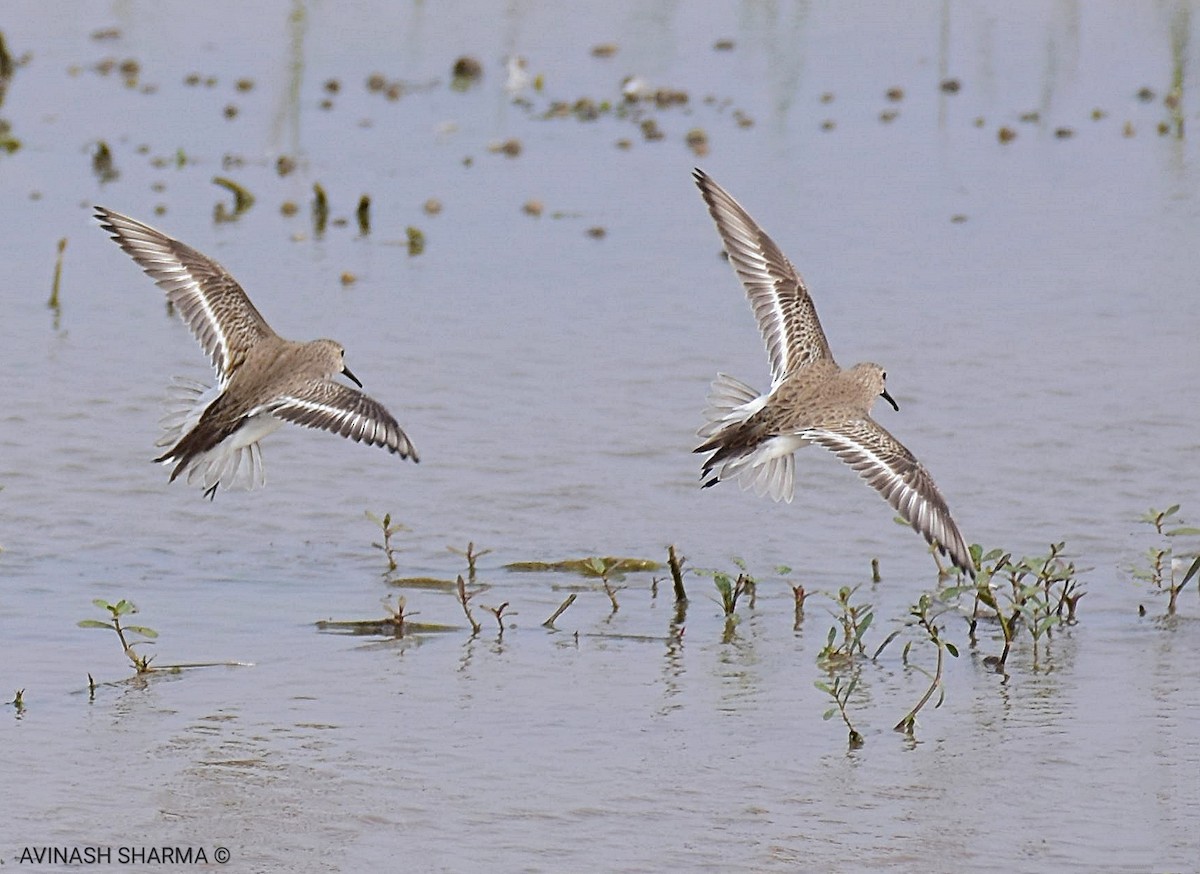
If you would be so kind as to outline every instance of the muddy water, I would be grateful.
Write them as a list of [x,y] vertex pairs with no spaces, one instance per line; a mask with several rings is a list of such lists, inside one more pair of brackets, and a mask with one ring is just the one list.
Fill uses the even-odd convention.
[[[1180,501],[1184,519],[1199,522],[1196,151],[1190,134],[1195,8],[1187,4],[911,4],[885,21],[867,4],[617,4],[585,10],[554,4],[206,4],[204,11],[156,4],[16,4],[0,24],[18,65],[0,108],[21,148],[0,158],[0,189],[8,208],[0,458],[0,689],[25,689],[25,710],[0,719],[0,763],[13,775],[0,827],[0,853],[15,865],[25,847],[228,847],[233,870],[354,870],[399,864],[419,870],[1191,870],[1200,852],[1190,815],[1200,801],[1197,595],[1186,589],[1175,619],[1130,569],[1158,539],[1137,516]],[[806,275],[839,362],[882,361],[902,411],[876,413],[931,468],[969,541],[1031,555],[1063,539],[1087,590],[1077,623],[1033,647],[1022,635],[1002,675],[984,662],[1000,650],[996,629],[942,620],[961,657],[947,661],[944,705],[924,710],[911,740],[890,728],[923,693],[934,652],[916,636],[909,667],[898,643],[861,665],[849,712],[867,743],[852,753],[815,682],[838,587],[875,606],[874,649],[937,578],[920,540],[834,459],[810,449],[799,459],[797,500],[781,507],[726,486],[700,492],[692,443],[708,381],[720,369],[762,386],[767,370],[755,326],[688,175],[701,165],[750,209]],[[225,263],[282,335],[339,338],[358,377],[396,414],[423,455],[418,467],[326,435],[285,428],[266,441],[267,489],[205,501],[150,462],[164,387],[172,374],[206,377],[202,354],[152,286],[94,227],[87,206],[96,202],[150,221]],[[617,613],[595,583],[567,573],[509,573],[505,563],[611,553],[662,560],[674,542],[696,568],[732,569],[737,555],[760,580],[757,601],[727,628],[709,577],[689,574],[686,612],[646,573],[619,580]],[[75,623],[96,613],[90,599],[126,597],[159,634],[157,662],[247,661],[134,681],[115,641]],[[623,77],[688,92],[688,105],[552,118],[551,101],[619,101]],[[315,620],[380,617],[386,594],[403,594],[413,620],[452,628],[396,638],[318,633]],[[455,577],[468,541],[481,547],[476,637],[448,591],[390,585],[395,576]],[[217,174],[238,181],[258,199],[236,222],[213,222]],[[389,576],[367,509],[403,521],[396,573]],[[544,88],[507,93],[503,58],[523,54]],[[484,79],[463,92],[450,88],[449,65],[464,52],[483,62]],[[317,236],[308,212],[314,182],[328,191],[334,223]],[[58,311],[47,308],[56,242],[67,237]],[[118,178],[101,182],[90,159],[98,139],[110,145]],[[370,234],[359,234],[352,214],[362,193],[373,198]],[[580,596],[552,631],[540,625],[571,591]],[[365,87],[373,72],[398,85],[397,101]],[[134,84],[99,64],[137,60]],[[814,592],[797,625],[791,584]],[[406,227],[425,233],[424,253],[408,255]],[[702,158],[683,141],[696,128],[709,138]],[[503,635],[486,608],[507,603]],[[883,582],[869,584],[870,558],[881,558]],[[518,157],[488,149],[518,139]]]

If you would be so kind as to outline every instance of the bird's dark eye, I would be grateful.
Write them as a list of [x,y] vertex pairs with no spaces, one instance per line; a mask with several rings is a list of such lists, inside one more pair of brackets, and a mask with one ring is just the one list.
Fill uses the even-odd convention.
[[886,371],[883,371],[881,375],[883,380],[886,381],[887,377],[887,375]]

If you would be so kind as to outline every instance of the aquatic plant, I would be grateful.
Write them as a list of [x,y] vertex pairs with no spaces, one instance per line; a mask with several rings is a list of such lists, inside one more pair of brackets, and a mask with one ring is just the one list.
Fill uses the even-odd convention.
[[1157,594],[1164,594],[1168,596],[1167,614],[1172,616],[1176,612],[1178,595],[1187,584],[1200,570],[1200,556],[1196,557],[1188,570],[1177,583],[1175,576],[1175,550],[1170,538],[1200,535],[1200,528],[1183,525],[1167,528],[1168,522],[1180,522],[1176,517],[1181,505],[1176,504],[1164,510],[1151,509],[1140,517],[1138,521],[1152,526],[1161,539],[1158,544],[1147,549],[1144,555],[1147,564],[1133,567],[1133,577],[1153,584]]
[[[135,646],[153,642],[159,635],[156,631],[145,626],[133,625],[122,625],[121,617],[138,613],[136,606],[126,599],[122,599],[115,604],[110,603],[102,599],[94,599],[92,604],[109,614],[110,620],[104,621],[93,619],[80,620],[77,625],[82,628],[96,628],[110,630],[117,635],[125,655],[129,658],[138,674],[148,673],[152,670],[150,663],[153,657],[140,655],[134,650]],[[129,642],[125,634],[136,635],[147,639]]]
[[726,618],[736,620],[736,611],[739,600],[745,595],[750,598],[750,607],[753,608],[757,590],[757,581],[748,571],[747,563],[739,557],[735,556],[730,559],[738,569],[737,575],[723,571],[704,569],[696,569],[697,574],[712,577],[720,599],[719,603]]
[[498,624],[499,632],[499,636],[502,636],[504,631],[504,616],[505,612],[510,605],[507,601],[501,604],[497,607],[483,605],[484,609],[493,614]]
[[620,606],[616,598],[616,592],[626,587],[623,586],[613,586],[609,576],[620,576],[614,571],[618,564],[616,560],[609,558],[592,557],[586,560],[581,570],[584,575],[599,578],[610,601],[613,614],[619,610]]
[[577,597],[577,593],[571,593],[559,606],[543,624],[544,627],[553,629],[555,621],[574,603]]
[[395,595],[395,604],[391,603],[393,596],[389,594],[381,601],[388,614],[388,618],[394,628],[394,632],[397,637],[402,637],[404,633],[405,621],[416,612],[406,612],[406,600],[403,596]]
[[370,208],[371,200],[368,194],[363,194],[360,198],[356,210],[356,219],[359,229],[361,235],[366,236],[370,234]]
[[14,707],[17,715],[21,715],[25,711],[24,696],[24,688],[15,691],[14,698],[13,700],[6,703]]
[[729,574],[722,572],[716,572],[713,576],[714,584],[720,596],[720,601],[724,614],[728,618],[734,617],[738,602],[741,596],[755,591],[756,581],[745,572],[739,573],[735,579],[731,579]]
[[388,571],[394,571],[398,567],[395,557],[396,549],[392,543],[392,538],[396,533],[409,530],[406,526],[398,522],[393,525],[390,513],[385,513],[382,519],[370,511],[365,511],[365,516],[380,528],[383,536],[383,543],[372,542],[372,546],[384,552],[388,562]]
[[476,551],[473,542],[469,542],[465,551],[456,548],[452,546],[446,547],[450,552],[465,557],[468,563],[468,581],[474,584],[476,577],[476,564],[478,559],[488,554],[493,550],[487,549]]
[[406,231],[407,249],[409,256],[416,256],[420,255],[424,252],[426,243],[424,233],[418,227],[410,225],[406,227]]
[[395,595],[395,604],[392,600],[393,595],[389,595],[380,600],[387,614],[381,618],[346,620],[320,620],[313,624],[320,630],[344,633],[355,635],[383,635],[399,638],[417,634],[428,634],[453,632],[458,630],[457,626],[443,624],[418,622],[412,621],[412,617],[419,615],[419,611],[408,610],[405,597]]
[[687,597],[683,581],[683,566],[686,560],[685,558],[678,556],[674,545],[668,545],[668,564],[671,574],[673,583],[675,598],[677,602],[687,602]]
[[[838,611],[834,614],[836,622],[829,630],[825,645],[818,654],[818,661],[828,666],[851,662],[857,657],[865,654],[863,638],[875,618],[873,605],[866,603],[855,604],[852,599],[859,587],[842,586],[834,598]],[[841,633],[839,641],[839,628]]]
[[480,590],[468,592],[461,573],[457,578],[457,587],[458,599],[471,626],[473,635],[478,635],[481,630],[481,625],[474,618],[470,608],[469,602]]
[[859,677],[857,673],[844,683],[841,676],[834,676],[831,682],[815,681],[814,685],[833,700],[834,705],[826,710],[823,715],[823,719],[827,721],[839,713],[848,730],[848,745],[851,750],[860,749],[865,743],[865,739],[856,729],[849,718],[847,710],[849,699],[858,686]]
[[[502,566],[506,570],[516,572],[571,572],[587,576],[592,575],[592,562],[597,556],[548,562],[544,561],[522,561],[509,563]],[[650,560],[624,557],[604,556],[598,558],[608,565],[611,573],[622,574],[634,572],[652,572],[661,568],[660,563]]]
[[804,615],[804,606],[808,596],[808,593],[802,584],[790,584],[794,600],[794,621],[793,630],[798,631],[803,623]]
[[972,556],[980,572],[974,587],[975,603],[970,620],[970,629],[973,637],[979,619],[988,617],[979,610],[981,605],[990,609],[1003,634],[1004,644],[1001,656],[988,658],[984,661],[1002,671],[1020,626],[1026,627],[1033,638],[1035,653],[1042,638],[1059,625],[1076,623],[1078,601],[1086,594],[1078,578],[1075,564],[1064,559],[1065,542],[1051,544],[1047,555],[1012,560],[1011,554],[996,548],[984,554],[977,544],[972,546]]
[[111,149],[105,141],[99,140],[92,155],[92,170],[102,184],[115,180],[119,177],[119,172],[115,167]]
[[61,317],[60,291],[63,259],[68,240],[64,237],[59,240],[57,246],[57,254],[53,276],[51,294],[46,306],[54,312],[54,321],[53,325],[56,330],[59,328]]
[[329,213],[328,199],[324,189],[319,182],[313,184],[314,196],[311,209],[314,234],[318,238],[324,235],[328,221]]
[[[936,652],[936,664],[933,673],[909,661],[913,641],[908,641],[905,645],[902,656],[904,664],[926,675],[930,680],[930,684],[913,708],[894,726],[894,730],[912,736],[917,715],[932,697],[935,691],[939,692],[935,710],[944,702],[945,693],[942,680],[945,653],[957,658],[958,650],[952,643],[944,639],[936,622],[939,617],[953,608],[950,602],[955,601],[964,589],[940,591],[937,596],[922,594],[917,603],[910,609],[908,626],[916,626],[924,632],[926,639],[934,645]],[[876,652],[876,657],[894,637],[895,633],[888,637]]]
[[219,201],[214,208],[214,221],[219,223],[233,221],[237,219],[252,207],[255,201],[254,195],[245,187],[229,178],[217,176],[212,179],[213,183],[231,192],[235,200],[231,209]]

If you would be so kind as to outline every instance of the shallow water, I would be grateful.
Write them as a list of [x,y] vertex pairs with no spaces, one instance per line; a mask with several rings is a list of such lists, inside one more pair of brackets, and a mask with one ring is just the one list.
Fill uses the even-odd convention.
[[[906,4],[885,21],[869,4],[425,4],[139,4],[38,4],[16,0],[0,24],[18,66],[0,109],[21,149],[0,157],[0,192],[10,206],[2,320],[7,354],[0,433],[0,698],[23,687],[26,709],[0,719],[0,763],[14,779],[0,824],[0,855],[14,865],[26,846],[227,846],[234,870],[714,870],[1195,870],[1200,847],[1192,819],[1200,799],[1200,608],[1193,583],[1174,618],[1130,569],[1158,539],[1138,515],[1181,501],[1183,518],[1200,523],[1197,152],[1190,134],[1197,12],[1193,4]],[[972,647],[963,621],[947,615],[943,632],[962,652],[947,664],[944,705],[922,711],[913,740],[891,730],[928,684],[894,644],[862,668],[849,711],[867,743],[855,752],[815,686],[835,590],[867,581],[870,558],[880,557],[884,581],[857,594],[875,605],[874,649],[937,578],[921,541],[831,456],[802,452],[796,501],[780,506],[726,486],[700,491],[692,448],[708,383],[718,369],[762,386],[768,370],[753,321],[689,175],[698,164],[742,201],[806,275],[838,362],[881,361],[902,411],[875,412],[931,469],[969,541],[1031,555],[1063,539],[1087,589],[1078,622],[1037,647],[1021,635],[1003,675],[983,662],[1001,648],[993,627]],[[339,338],[357,375],[395,414],[422,453],[419,467],[323,434],[284,428],[264,444],[268,487],[207,502],[149,462],[169,376],[207,376],[199,349],[152,285],[94,226],[92,202],[144,219],[224,262],[283,336]],[[761,583],[730,634],[708,578],[692,574],[685,616],[646,573],[625,578],[616,614],[595,584],[568,574],[510,574],[506,562],[611,554],[663,559],[674,542],[695,568],[731,569],[740,555]],[[132,680],[116,641],[76,626],[98,598],[126,598],[159,633],[158,663],[233,660],[254,663]],[[466,564],[446,548],[483,547],[474,638],[449,592],[390,586],[366,509],[403,521],[398,574],[453,578]],[[623,76],[689,92],[688,106],[647,110],[666,136],[648,142],[632,118],[541,119],[552,100],[619,100]],[[396,639],[318,633],[319,618],[378,618],[386,594],[404,594],[415,621],[455,627]],[[213,222],[217,174],[243,183],[258,200],[237,222]],[[545,81],[523,108],[504,89],[504,57],[518,52]],[[307,208],[316,181],[348,224],[315,237]],[[484,63],[484,80],[462,93],[448,87],[451,62],[465,52]],[[94,68],[108,57],[139,61],[136,88]],[[67,237],[58,313],[47,308],[57,240]],[[101,183],[89,157],[103,138],[121,175]],[[396,102],[364,87],[374,71],[407,84]],[[352,213],[361,194],[372,196],[372,233],[359,236]],[[580,585],[579,598],[550,632],[539,624]],[[693,127],[707,132],[711,152],[697,158],[683,140]],[[814,592],[796,628],[790,583]],[[406,226],[424,231],[426,251],[408,255]],[[503,636],[483,607],[510,603]],[[933,653],[914,636],[913,663],[931,668]],[[487,149],[510,137],[522,143],[515,159]],[[294,174],[275,173],[278,155],[297,158]]]

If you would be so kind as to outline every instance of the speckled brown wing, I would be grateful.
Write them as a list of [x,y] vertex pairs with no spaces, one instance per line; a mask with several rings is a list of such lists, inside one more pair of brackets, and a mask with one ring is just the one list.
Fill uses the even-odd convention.
[[804,430],[800,435],[831,450],[880,493],[905,520],[930,543],[934,545],[959,568],[974,578],[975,568],[966,544],[930,474],[909,450],[873,420],[868,417],[838,425]]
[[331,431],[358,442],[382,447],[405,458],[411,457],[414,462],[419,460],[416,450],[393,416],[378,402],[364,393],[332,381],[322,379],[313,381],[274,400],[251,413],[266,412],[283,419],[303,426]]
[[96,217],[116,242],[164,291],[209,357],[222,385],[226,384],[248,348],[259,340],[276,335],[236,281],[220,264],[188,246],[143,223],[102,207],[95,207]]
[[771,238],[761,229],[744,208],[706,174],[696,168],[694,177],[722,239],[731,264],[744,287],[758,323],[769,357],[773,387],[777,386],[786,376],[819,360],[834,360],[818,319],[812,299],[801,277]]

